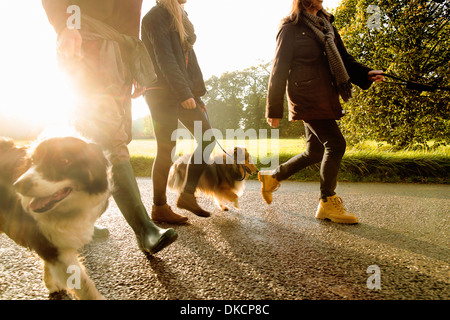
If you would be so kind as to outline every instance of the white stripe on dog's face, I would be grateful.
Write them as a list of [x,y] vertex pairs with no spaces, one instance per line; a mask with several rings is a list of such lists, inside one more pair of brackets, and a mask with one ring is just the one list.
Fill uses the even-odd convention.
[[39,172],[35,170],[35,167],[32,167],[27,171],[16,181],[15,185],[16,189],[22,196],[29,197],[43,197],[48,196],[66,187],[71,187],[72,185],[71,180],[55,181],[49,181],[43,178],[43,177]]
[[15,182],[14,187],[21,197],[21,201],[23,208],[32,214],[39,214],[47,212],[51,210],[57,206],[72,194],[73,188],[70,180],[57,181],[49,181],[43,178],[43,176],[37,171],[35,167],[32,167]]

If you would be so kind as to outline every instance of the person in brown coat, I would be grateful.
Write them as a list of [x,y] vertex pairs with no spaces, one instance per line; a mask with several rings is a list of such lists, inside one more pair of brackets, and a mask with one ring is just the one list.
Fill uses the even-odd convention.
[[357,62],[347,51],[337,30],[332,24],[334,17],[323,9],[321,0],[293,0],[291,14],[283,20],[277,36],[277,48],[268,88],[266,115],[267,121],[270,126],[277,128],[282,117],[285,92],[287,91],[289,107],[289,121],[304,120],[307,147],[305,151],[282,164],[275,171],[261,171],[258,178],[262,183],[261,191],[264,199],[269,205],[272,201],[272,194],[279,186],[281,181],[308,166],[321,162],[320,175],[320,202],[315,216],[320,219],[328,219],[338,223],[358,223],[358,218],[344,209],[341,198],[337,197],[335,191],[340,164],[346,148],[346,142],[336,121],[345,114],[340,103],[340,97],[345,101],[351,98],[352,83],[364,89],[368,89],[372,83],[384,80],[381,70],[373,70]]
[[[133,82],[135,86],[134,96],[142,95],[144,89],[155,78],[153,66],[144,45],[139,37],[142,0],[42,0],[42,4],[58,36],[58,60],[73,78],[81,100],[76,110],[75,128],[86,137],[94,141],[110,154],[114,187],[113,196],[121,212],[135,233],[139,247],[145,254],[154,254],[171,244],[178,236],[174,229],[163,229],[154,224],[150,218],[143,203],[130,161],[130,157],[127,145],[131,140],[131,103]],[[74,27],[73,19],[78,20],[79,27]],[[72,17],[78,11],[79,17]],[[73,14],[73,8],[78,8]]]

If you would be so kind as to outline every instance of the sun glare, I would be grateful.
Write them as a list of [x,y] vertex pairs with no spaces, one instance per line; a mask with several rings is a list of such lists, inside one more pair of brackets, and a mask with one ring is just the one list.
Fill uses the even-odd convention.
[[2,41],[8,45],[3,47],[0,56],[0,65],[2,72],[1,82],[2,98],[0,105],[0,121],[3,126],[7,125],[13,129],[14,133],[29,132],[31,128],[44,128],[51,125],[67,123],[70,119],[73,106],[76,97],[70,84],[68,75],[58,68],[56,60],[56,35],[48,21],[40,1],[26,1],[26,6],[16,1],[2,1],[0,5],[0,26],[2,30]]
[[[0,27],[2,31],[2,49],[0,53],[0,88],[2,96],[0,104],[0,135],[12,128],[14,133],[29,132],[33,128],[40,128],[67,123],[72,117],[76,96],[69,80],[70,76],[66,74],[58,67],[56,57],[56,35],[48,20],[40,1],[29,0],[25,1],[0,1]],[[193,0],[188,2],[187,8],[195,25],[199,37],[196,48],[202,70],[207,79],[212,75],[220,76],[223,72],[243,69],[257,63],[253,59],[270,60],[274,50],[276,30],[280,18],[288,11],[291,0],[278,1],[275,8],[272,1],[268,0],[263,1],[256,17],[267,19],[265,15],[270,11],[270,35],[260,39],[254,35],[267,35],[269,32],[248,28],[249,34],[242,34],[242,25],[233,24],[219,30],[209,28],[217,17],[206,13],[216,10],[220,1]],[[150,114],[143,97],[133,101],[133,118],[142,117]],[[225,17],[237,14],[233,4],[236,0],[226,4],[220,3],[222,12]],[[244,7],[237,13],[242,14],[242,21],[245,21],[253,5],[246,2]],[[154,1],[144,1],[143,15],[154,5]],[[230,39],[224,42],[222,36],[217,36],[217,32],[225,33]],[[333,5],[338,0],[327,0],[324,4]],[[241,50],[249,47],[250,42],[253,50]]]

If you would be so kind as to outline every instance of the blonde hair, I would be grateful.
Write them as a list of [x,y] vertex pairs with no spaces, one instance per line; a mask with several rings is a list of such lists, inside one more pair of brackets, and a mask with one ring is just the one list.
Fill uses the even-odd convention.
[[186,39],[186,31],[183,22],[183,17],[185,14],[184,10],[182,6],[178,1],[179,0],[157,0],[157,3],[167,9],[172,16],[173,18],[173,26],[178,32],[180,36],[181,43],[184,44]]
[[[312,8],[313,6],[313,1],[309,0],[293,0],[291,8],[289,15],[282,20],[282,24],[291,23],[296,24],[299,22],[301,15],[302,12]],[[331,15],[323,9],[321,11],[328,17]]]

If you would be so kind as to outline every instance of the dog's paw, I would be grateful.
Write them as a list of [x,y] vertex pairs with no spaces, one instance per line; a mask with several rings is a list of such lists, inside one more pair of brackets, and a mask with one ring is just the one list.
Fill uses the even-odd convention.
[[74,300],[74,297],[67,292],[68,291],[62,290],[60,291],[50,292],[49,295],[49,300]]

